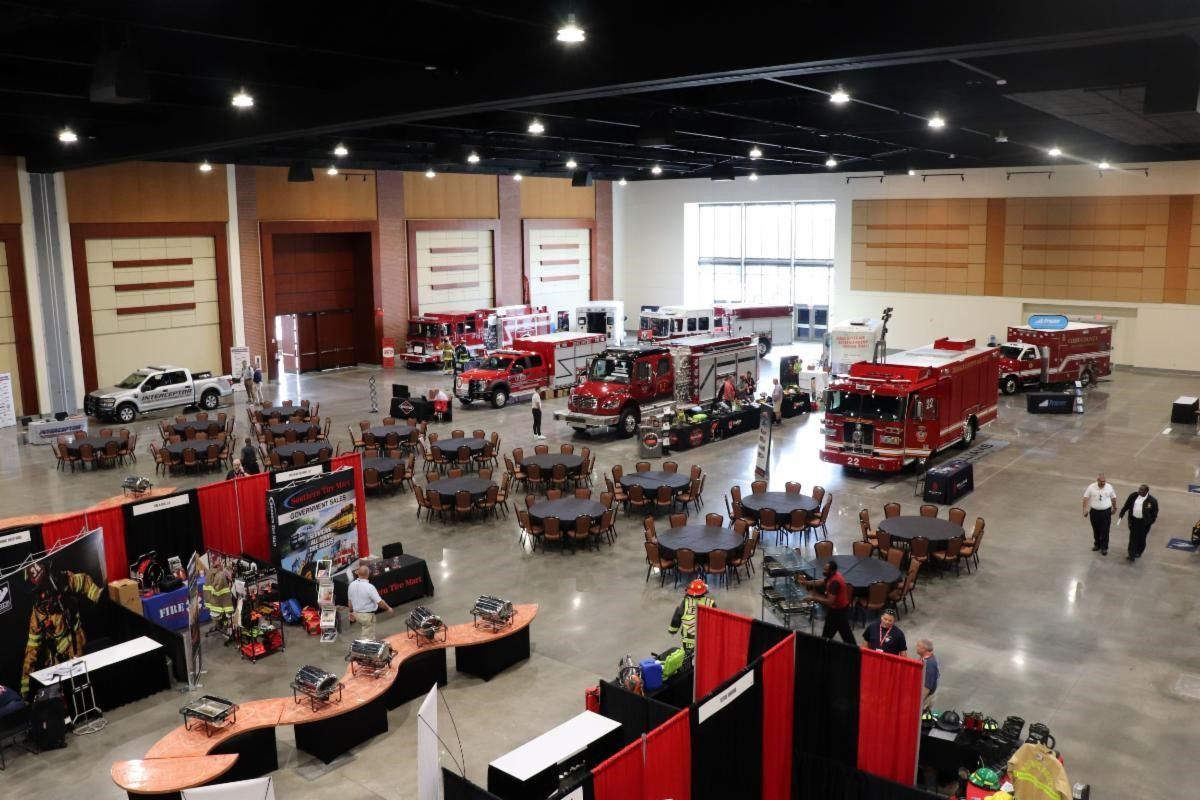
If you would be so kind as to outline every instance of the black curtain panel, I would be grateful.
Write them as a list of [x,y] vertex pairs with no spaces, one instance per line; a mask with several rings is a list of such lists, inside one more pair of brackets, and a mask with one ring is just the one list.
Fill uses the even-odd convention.
[[132,561],[148,551],[157,551],[159,564],[166,569],[169,556],[179,556],[185,569],[193,553],[204,551],[202,529],[198,503],[194,491],[188,491],[124,506],[126,556]]
[[796,636],[796,656],[794,752],[822,757],[842,764],[851,769],[857,768],[860,683],[860,653],[857,647],[798,632]]
[[600,681],[600,714],[621,724],[622,746],[627,745],[644,734],[665,722],[678,713],[679,709],[644,696],[635,694],[607,681]]
[[501,800],[497,796],[475,785],[465,778],[447,768],[442,768],[444,796],[445,800]]
[[795,800],[808,800],[813,797],[825,800],[937,800],[940,796],[909,786],[896,783],[862,772],[838,762],[810,754],[797,754],[793,761],[793,776],[791,797]]
[[692,770],[692,800],[723,800],[761,797],[762,772],[761,751],[763,723],[762,719],[761,662],[740,671],[720,686],[703,701],[693,705],[691,711]]
[[789,635],[791,631],[777,625],[754,619],[751,623],[751,627],[748,658],[747,663],[752,663]]

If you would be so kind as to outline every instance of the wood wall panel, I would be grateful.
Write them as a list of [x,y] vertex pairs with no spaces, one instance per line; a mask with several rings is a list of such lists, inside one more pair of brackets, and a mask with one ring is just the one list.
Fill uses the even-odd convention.
[[596,198],[595,187],[572,187],[570,179],[533,177],[527,177],[520,184],[520,197],[521,217],[525,219],[538,218],[553,218],[564,219],[581,218],[594,219],[596,215]]
[[314,170],[314,182],[288,183],[287,169],[282,167],[256,167],[255,172],[257,218],[262,221],[291,220],[377,220],[376,177],[374,173],[329,176],[319,169]]
[[407,219],[494,219],[499,217],[497,176],[491,175],[442,173],[431,179],[425,177],[423,173],[403,172],[405,211]]
[[64,176],[69,219],[71,223],[157,223],[180,222],[228,222],[228,209],[224,168],[216,165],[210,173],[201,173],[195,164],[147,162],[130,162],[66,172]]
[[1189,273],[1188,269],[1194,211],[1194,195],[1177,195],[1170,197],[1168,212],[1168,223],[1165,264],[1163,301],[1170,303],[1196,302],[1197,296],[1188,297]]
[[13,157],[6,157],[0,156],[0,224],[21,223],[22,219],[19,194],[17,170],[17,159]]

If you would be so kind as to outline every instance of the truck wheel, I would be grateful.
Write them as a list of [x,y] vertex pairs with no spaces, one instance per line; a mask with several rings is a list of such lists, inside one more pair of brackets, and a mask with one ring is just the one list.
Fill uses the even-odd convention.
[[640,420],[638,411],[634,409],[626,409],[621,413],[618,424],[618,433],[623,439],[631,436],[635,433]]
[[204,393],[202,396],[200,405],[206,410],[210,411],[215,409],[219,406],[220,396],[218,392],[213,390],[211,390]]
[[131,403],[124,403],[119,406],[116,411],[116,417],[122,424],[130,424],[137,418],[137,408]]
[[965,448],[970,446],[975,439],[977,431],[977,426],[976,422],[973,418],[968,420],[964,424],[961,439],[961,445]]
[[1006,395],[1011,395],[1017,392],[1019,387],[1019,383],[1015,375],[1008,375],[1003,380],[1001,386],[1002,392]]
[[499,409],[504,407],[507,403],[508,399],[508,395],[506,391],[502,389],[497,389],[492,394],[490,400],[494,408]]
[[470,407],[473,402],[471,399],[459,398],[460,402],[463,407]]
[[758,356],[761,358],[765,357],[769,352],[771,348],[771,344],[769,340],[760,337],[757,347],[758,351]]
[[1085,369],[1080,374],[1079,381],[1083,388],[1087,388],[1093,384],[1093,376],[1091,370]]

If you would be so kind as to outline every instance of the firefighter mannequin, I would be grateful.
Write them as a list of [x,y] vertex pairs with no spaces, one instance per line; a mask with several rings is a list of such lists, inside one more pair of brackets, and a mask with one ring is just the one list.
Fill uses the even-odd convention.
[[54,576],[47,564],[36,562],[26,569],[25,575],[32,588],[32,604],[26,649],[22,668],[21,695],[29,696],[30,673],[66,661],[84,654],[86,637],[79,614],[80,601],[96,604],[103,592],[88,574],[63,571]]
[[716,607],[716,602],[708,593],[708,588],[705,582],[699,578],[691,581],[686,590],[686,595],[675,611],[668,630],[670,634],[680,633],[683,649],[690,655],[694,650],[696,642],[696,630],[698,611],[699,606]]
[[213,624],[213,630],[231,633],[231,622],[234,612],[234,600],[229,572],[222,561],[214,554],[212,566],[206,575],[203,590],[204,603],[210,614]]
[[443,339],[442,349],[443,373],[448,374],[453,374],[455,367],[455,351],[449,339]]

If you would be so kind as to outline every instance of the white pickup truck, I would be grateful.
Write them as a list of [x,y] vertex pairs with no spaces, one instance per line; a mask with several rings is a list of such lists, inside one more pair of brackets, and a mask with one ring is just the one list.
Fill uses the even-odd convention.
[[209,371],[193,373],[187,369],[173,366],[146,366],[132,373],[115,386],[91,392],[86,396],[84,406],[85,413],[98,419],[114,419],[125,424],[131,423],[139,413],[174,407],[198,406],[210,411],[218,407],[221,398],[233,394],[233,380],[231,376],[213,377]]

